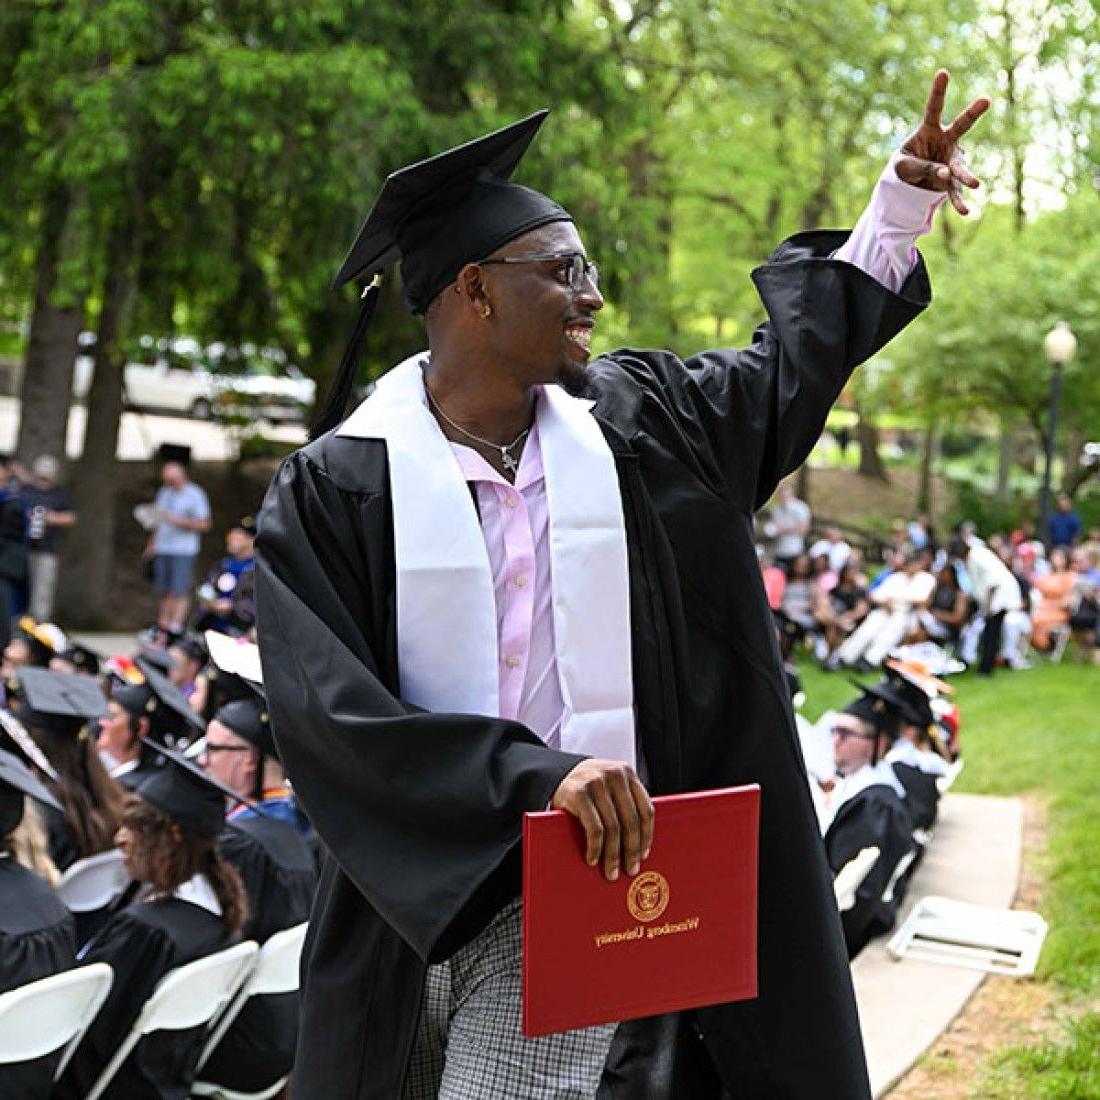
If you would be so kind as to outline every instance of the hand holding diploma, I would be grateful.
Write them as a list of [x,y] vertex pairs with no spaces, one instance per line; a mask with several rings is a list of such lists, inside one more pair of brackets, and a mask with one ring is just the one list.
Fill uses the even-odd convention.
[[648,794],[632,767],[619,761],[586,759],[565,776],[551,800],[550,809],[567,811],[579,820],[584,829],[586,841],[585,859],[590,867],[602,863],[605,876],[610,881],[616,881],[622,866],[632,876],[637,874],[642,860],[648,857],[653,841],[654,806]]

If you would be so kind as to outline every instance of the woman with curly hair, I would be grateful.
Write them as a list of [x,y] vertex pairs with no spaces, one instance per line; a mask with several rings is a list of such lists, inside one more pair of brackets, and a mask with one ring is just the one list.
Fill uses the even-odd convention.
[[[172,754],[165,765],[148,776],[126,800],[117,840],[137,891],[131,902],[118,910],[79,954],[84,962],[105,961],[116,970],[110,995],[62,1078],[54,1096],[60,1100],[83,1097],[125,1037],[155,985],[169,971],[234,944],[246,916],[245,893],[238,873],[219,856],[215,842],[224,822],[224,794],[191,765]],[[118,1071],[104,1096],[121,1100],[186,1100],[205,1031],[200,1028],[155,1033],[142,1039]]]

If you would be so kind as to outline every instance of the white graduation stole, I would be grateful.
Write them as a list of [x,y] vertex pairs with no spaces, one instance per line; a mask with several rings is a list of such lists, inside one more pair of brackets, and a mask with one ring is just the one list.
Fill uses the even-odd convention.
[[[422,372],[427,356],[421,352],[383,375],[373,392],[338,429],[339,436],[385,439],[388,454],[395,542],[398,662],[402,699],[432,712],[498,716],[500,677],[495,598],[488,555],[475,508],[458,462],[427,404]],[[565,708],[561,729],[561,748],[566,751],[636,764],[627,554],[622,504],[613,456],[590,410],[592,403],[571,397],[554,384],[544,388],[536,413],[548,498],[553,618],[558,676]]]

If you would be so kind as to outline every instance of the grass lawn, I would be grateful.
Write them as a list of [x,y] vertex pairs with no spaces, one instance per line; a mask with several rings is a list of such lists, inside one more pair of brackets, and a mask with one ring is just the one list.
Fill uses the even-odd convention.
[[[956,789],[985,794],[1035,797],[1047,808],[1047,848],[1042,869],[1046,884],[1041,909],[1051,928],[1040,959],[1038,979],[1053,986],[1065,1011],[1066,1027],[1058,1040],[1039,1047],[1008,1046],[997,1052],[984,1068],[971,1096],[1004,1100],[1100,1100],[1100,669],[1071,662],[1017,672],[999,672],[988,680],[969,674],[952,678],[961,712],[961,742],[966,764]],[[806,660],[802,665],[807,717],[814,719],[825,709],[845,704],[856,693],[844,675],[822,672]]]

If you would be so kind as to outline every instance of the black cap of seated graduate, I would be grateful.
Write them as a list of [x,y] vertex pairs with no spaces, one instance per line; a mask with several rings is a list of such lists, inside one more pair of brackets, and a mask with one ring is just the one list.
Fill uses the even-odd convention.
[[257,748],[264,755],[277,757],[262,681],[262,671],[258,647],[253,643],[212,631],[207,631],[205,637],[212,664],[223,677],[244,689],[224,702],[214,715],[214,719]]
[[19,757],[0,748],[0,839],[5,838],[18,827],[23,817],[25,796],[29,796],[58,810],[62,809],[56,799]]
[[406,308],[421,315],[439,292],[454,280],[464,265],[486,258],[508,242],[546,224],[573,220],[567,211],[547,196],[511,181],[511,177],[549,112],[543,109],[508,126],[394,172],[385,181],[374,204],[333,281],[333,289],[362,276],[372,281],[365,291],[359,319],[314,435],[322,434],[339,424],[354,382],[359,350],[374,312],[382,272],[399,261]]
[[161,672],[142,657],[137,657],[136,664],[145,678],[144,684],[119,689],[111,696],[136,717],[147,715],[151,720],[151,729],[158,737],[163,733],[186,736],[205,730],[206,722],[192,707],[180,689]]
[[106,713],[106,699],[95,678],[75,673],[60,672],[34,667],[25,667],[17,670],[5,685],[13,712],[27,726],[69,734],[76,736],[89,724]]

